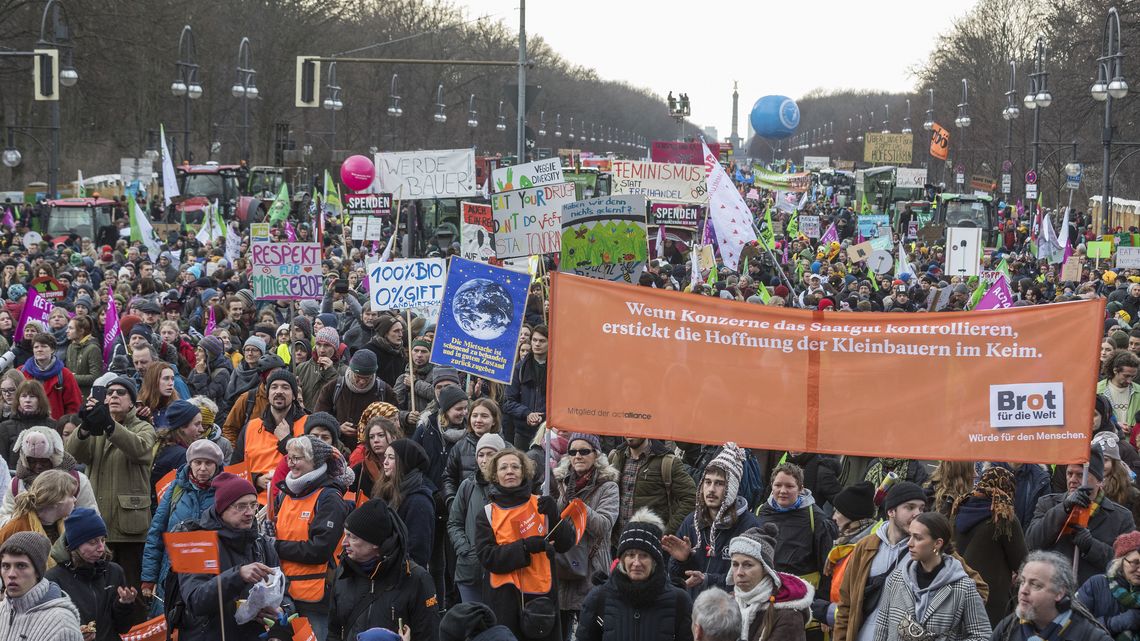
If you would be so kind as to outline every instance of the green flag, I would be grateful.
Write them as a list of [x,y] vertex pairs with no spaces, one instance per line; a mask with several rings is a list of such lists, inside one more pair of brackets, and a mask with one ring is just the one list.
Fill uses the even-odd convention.
[[768,291],[767,285],[759,284],[757,292],[764,304],[768,304],[771,297]]
[[717,264],[714,262],[709,274],[706,284],[710,286],[714,286],[718,279],[718,273]]
[[140,242],[146,247],[151,260],[157,260],[160,251],[160,247],[154,236],[153,228],[145,212],[140,211],[134,198],[128,198],[130,229],[130,242]]
[[268,221],[272,224],[276,224],[287,219],[291,209],[290,197],[288,192],[287,183],[282,182],[281,189],[268,210]]
[[774,229],[771,217],[771,209],[769,206],[765,212],[766,227],[761,232],[759,240],[763,243],[766,248],[770,249],[774,248]]
[[1007,259],[1003,258],[1001,262],[997,265],[996,270],[1006,276],[1007,282],[1012,283],[1013,280],[1010,274]]
[[798,219],[799,211],[797,208],[791,215],[786,226],[784,235],[785,239],[795,239],[798,235]]
[[339,220],[342,213],[342,205],[337,185],[334,182],[329,171],[327,169],[324,174],[324,203],[325,211],[333,215]]

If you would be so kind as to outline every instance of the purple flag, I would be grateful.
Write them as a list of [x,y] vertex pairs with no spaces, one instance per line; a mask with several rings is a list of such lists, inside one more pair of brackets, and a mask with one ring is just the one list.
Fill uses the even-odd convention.
[[835,223],[832,223],[824,232],[820,239],[821,244],[828,244],[832,242],[838,242],[839,238]]
[[2,221],[0,221],[0,225],[10,230],[14,229],[15,225],[12,209],[10,208],[6,208]]
[[105,365],[110,364],[111,359],[114,352],[115,346],[121,338],[121,332],[119,316],[113,295],[109,290],[108,306],[106,318],[105,334],[103,340],[103,357]]
[[27,294],[22,311],[15,330],[14,337],[19,338],[23,337],[24,329],[28,321],[33,320],[39,322],[43,328],[47,329],[49,316],[53,306],[50,300],[43,298],[34,287],[28,289]]
[[216,326],[216,320],[215,315],[214,306],[208,306],[208,319],[205,328],[205,335],[211,335]]
[[1008,308],[1013,305],[1013,297],[1006,278],[1004,274],[1000,274],[995,281],[989,288],[974,308],[974,310],[1001,309]]

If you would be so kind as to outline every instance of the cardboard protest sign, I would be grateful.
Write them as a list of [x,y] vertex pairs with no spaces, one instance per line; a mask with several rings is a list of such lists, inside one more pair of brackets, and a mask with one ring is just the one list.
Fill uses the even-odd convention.
[[643,195],[646,199],[703,204],[709,200],[704,165],[675,164],[622,160],[613,162],[613,195]]
[[492,174],[493,191],[498,192],[509,191],[565,182],[561,162],[557,157],[518,165],[503,167],[494,170]]
[[896,176],[895,185],[899,188],[915,188],[920,189],[924,187],[927,181],[927,168],[916,168],[898,167],[896,170]]
[[173,572],[193,574],[220,574],[220,569],[217,530],[197,530],[188,532],[166,532],[162,534],[167,555]]
[[850,246],[847,251],[848,259],[856,261],[863,261],[868,259],[875,250],[875,248],[870,241]]
[[491,199],[494,221],[495,255],[501,259],[561,252],[561,206],[575,200],[575,188],[571,182],[492,194]]
[[375,158],[376,176],[381,191],[400,195],[402,199],[410,200],[444,198],[462,198],[476,195],[474,150],[469,148],[453,150],[429,150],[376,153]]
[[1117,249],[1116,262],[1117,269],[1140,269],[1140,247],[1120,247]]
[[864,146],[864,162],[873,163],[880,163],[898,165],[908,165],[912,163],[913,141],[913,134],[901,134],[866,132]]
[[444,259],[434,258],[430,259],[413,259],[388,262],[372,262],[367,265],[368,290],[372,311],[402,310],[420,306],[432,306],[441,304],[446,276],[446,268]]
[[491,205],[466,202],[461,202],[461,254],[464,259],[485,262],[496,257],[493,238],[494,220]]
[[251,278],[252,289],[256,300],[322,299],[324,292],[324,283],[321,262],[321,245],[317,243],[280,243],[269,242],[265,243],[252,243],[251,248],[253,270]]
[[38,321],[45,331],[48,326],[48,322],[53,305],[51,301],[43,297],[34,289],[29,289],[15,330],[14,336],[22,338],[24,334],[24,329],[29,321]]
[[1063,264],[1060,276],[1060,281],[1070,281],[1075,282],[1080,280],[1082,268],[1081,260],[1079,256],[1072,256]]
[[646,222],[646,202],[644,196],[610,196],[569,203],[562,207],[562,248],[560,268],[564,271],[592,277],[636,284],[648,258]]
[[697,230],[701,207],[693,205],[666,203],[652,203],[650,207],[649,224],[693,230]]
[[523,320],[531,278],[525,274],[452,256],[430,361],[435,364],[449,366],[482,378],[509,384],[514,373],[518,338]]
[[[1082,462],[1087,459],[1096,380],[1096,369],[1072,364],[1096,362],[1103,323],[1104,299],[986,311],[909,314],[875,313],[846,314],[754,305],[649,288],[631,287],[553,272],[548,393],[548,424],[561,430],[716,444],[731,440],[744,447],[914,459]],[[861,380],[891,387],[892,403],[924,407],[923,430],[902,422],[883,421],[880,401],[851,394],[852,372]],[[670,393],[645,374],[645,363],[690,387],[684,395]],[[740,415],[764,414],[767,428],[739,421]],[[597,354],[607,355],[600,368]]]
[[816,215],[802,215],[798,217],[799,232],[812,239],[820,238],[820,218]]

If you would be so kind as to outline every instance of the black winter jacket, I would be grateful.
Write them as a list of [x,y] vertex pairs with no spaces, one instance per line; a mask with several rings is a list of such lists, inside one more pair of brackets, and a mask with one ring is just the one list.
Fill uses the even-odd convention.
[[658,566],[646,581],[633,582],[619,569],[615,569],[605,583],[592,589],[583,602],[576,635],[576,641],[692,641],[691,620],[692,602],[685,591],[670,584],[663,569]]
[[76,565],[73,560],[52,568],[46,574],[46,578],[58,584],[79,611],[81,624],[96,623],[96,641],[120,641],[120,634],[130,629],[133,605],[119,603],[116,587],[128,587],[123,570],[118,564],[102,560],[93,565]]
[[[1078,583],[1082,584],[1094,575],[1104,573],[1113,557],[1113,543],[1119,535],[1133,531],[1135,524],[1130,510],[1104,497],[1098,510],[1089,520],[1088,528],[1093,536],[1090,548],[1081,551],[1078,568]],[[1033,520],[1025,535],[1026,547],[1031,550],[1043,549],[1056,552],[1068,559],[1073,559],[1074,547],[1072,536],[1061,531],[1069,515],[1063,504],[1064,492],[1042,497],[1037,503]]]
[[478,468],[476,461],[476,450],[479,437],[469,429],[460,440],[453,445],[447,456],[443,478],[443,487],[446,499],[450,501],[455,496],[462,481],[473,476]]

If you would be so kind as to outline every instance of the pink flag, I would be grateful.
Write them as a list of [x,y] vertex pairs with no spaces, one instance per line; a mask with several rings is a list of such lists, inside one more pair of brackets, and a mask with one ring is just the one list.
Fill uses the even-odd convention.
[[15,224],[12,209],[10,208],[6,208],[2,221],[0,221],[0,225],[10,230],[15,228]]
[[287,240],[290,242],[296,242],[296,235],[295,230],[290,221],[286,220],[285,225],[285,229]]
[[204,332],[208,337],[216,327],[216,321],[214,307],[212,306],[208,306],[208,317]]
[[105,366],[109,364],[113,355],[116,343],[120,340],[121,336],[120,320],[113,294],[109,289],[108,305],[106,319],[105,333],[103,341],[103,357]]
[[47,329],[50,315],[53,305],[50,300],[43,298],[33,286],[27,290],[27,295],[17,325],[14,336],[22,337],[27,322],[33,320],[39,322],[43,328]]
[[828,244],[832,242],[838,242],[839,238],[835,223],[832,223],[824,232],[820,239],[821,244]]
[[997,278],[978,302],[973,310],[1002,309],[1013,306],[1013,297],[1006,278],[1004,274],[999,274]]

